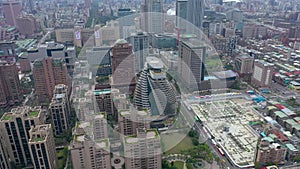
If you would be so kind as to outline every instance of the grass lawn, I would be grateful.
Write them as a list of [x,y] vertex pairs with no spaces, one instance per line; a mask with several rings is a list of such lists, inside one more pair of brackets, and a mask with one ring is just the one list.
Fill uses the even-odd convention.
[[34,112],[29,112],[29,115],[32,117],[36,117],[40,114],[39,113],[38,111],[32,111]]
[[192,139],[185,134],[177,133],[173,133],[166,135],[164,134],[161,136],[164,147],[164,151],[166,151],[166,155],[175,154],[180,154],[182,150],[187,150],[193,147]]
[[180,161],[176,161],[175,160],[174,165],[177,169],[183,169],[184,165],[184,162]]
[[208,69],[214,70],[219,68],[222,67],[222,64],[220,59],[218,58],[209,58],[211,59],[207,59],[205,64]]

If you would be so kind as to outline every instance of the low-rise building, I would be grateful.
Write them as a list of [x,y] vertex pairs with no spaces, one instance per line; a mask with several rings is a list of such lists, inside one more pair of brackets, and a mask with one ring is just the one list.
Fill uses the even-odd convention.
[[256,161],[260,163],[261,164],[274,163],[278,164],[282,164],[285,162],[286,152],[287,154],[287,149],[282,147],[280,144],[276,143],[271,143],[267,140],[265,139],[260,142],[257,152],[257,156]]

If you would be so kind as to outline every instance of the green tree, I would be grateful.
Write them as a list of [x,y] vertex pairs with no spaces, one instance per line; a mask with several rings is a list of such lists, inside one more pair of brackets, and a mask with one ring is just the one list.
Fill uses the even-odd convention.
[[189,137],[193,138],[198,136],[198,134],[196,130],[190,130],[188,134]]
[[197,138],[192,138],[192,142],[194,146],[198,146],[199,144],[199,142]]

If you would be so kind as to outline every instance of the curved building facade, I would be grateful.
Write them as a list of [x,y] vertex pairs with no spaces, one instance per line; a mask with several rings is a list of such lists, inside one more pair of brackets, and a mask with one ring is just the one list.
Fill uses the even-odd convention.
[[167,79],[166,72],[164,68],[163,62],[159,59],[155,57],[147,57],[144,69],[140,74],[136,88],[134,94],[134,104],[137,109],[148,109],[151,113],[152,116],[157,116],[156,121],[163,121],[166,117],[175,115],[177,106],[175,93],[171,85]]

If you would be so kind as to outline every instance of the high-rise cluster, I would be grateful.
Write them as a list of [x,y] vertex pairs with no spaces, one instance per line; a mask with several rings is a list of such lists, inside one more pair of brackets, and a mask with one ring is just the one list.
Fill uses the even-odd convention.
[[70,78],[68,74],[67,69],[65,62],[61,59],[51,58],[47,58],[43,59],[39,59],[34,62],[33,67],[33,71],[34,83],[35,91],[37,95],[39,102],[44,103],[50,103],[55,87],[55,85],[62,84],[67,85],[70,89],[71,87],[71,83]]
[[[9,158],[10,163],[6,163],[11,167],[26,167],[41,168],[43,167],[53,169],[57,168],[57,160],[54,142],[54,139],[52,133],[52,128],[50,124],[45,124],[46,112],[39,107],[30,108],[25,106],[12,109],[11,112],[6,112],[0,120],[1,138],[1,144],[3,149],[0,153],[6,157],[6,158],[2,160],[8,160]],[[1,165],[5,165],[5,161],[4,163]]]

